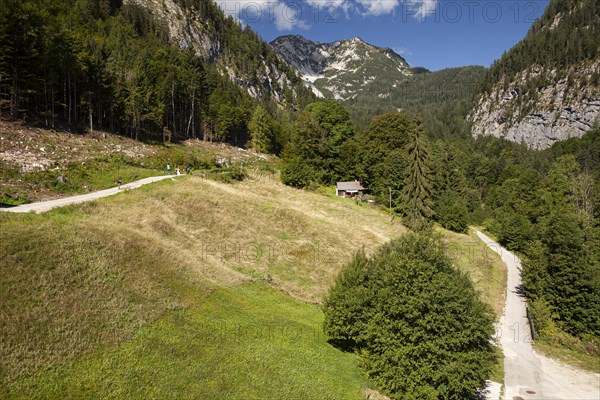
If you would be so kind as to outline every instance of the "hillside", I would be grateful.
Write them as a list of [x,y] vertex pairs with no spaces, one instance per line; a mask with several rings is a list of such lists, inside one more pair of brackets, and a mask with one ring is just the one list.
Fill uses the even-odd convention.
[[[177,167],[183,169],[189,164],[193,172],[214,175],[228,175],[234,167],[242,164],[259,166],[272,161],[273,157],[220,143],[213,143],[192,139],[167,145],[144,143],[107,132],[96,131],[83,134],[57,129],[48,130],[14,121],[0,121],[0,207],[46,200],[73,194],[82,194],[115,186],[119,177],[124,184],[145,177],[165,174],[166,163],[171,163],[173,170]],[[64,178],[61,183],[59,176]]]
[[84,131],[104,130],[135,138],[160,142],[169,137],[176,139],[200,138],[244,146],[248,139],[247,124],[255,108],[261,104],[275,119],[284,111],[303,106],[315,98],[295,73],[258,35],[231,18],[226,18],[214,1],[136,0],[125,1],[73,0],[59,2],[6,0],[0,8],[0,116],[26,120],[48,127]]
[[[1,234],[0,287],[4,299],[0,304],[0,356],[3,360],[1,397],[98,397],[225,398],[362,398],[364,388],[369,386],[358,372],[355,356],[340,351],[329,345],[321,332],[322,312],[313,304],[319,304],[342,265],[349,260],[357,249],[364,248],[368,253],[405,230],[398,222],[389,223],[386,212],[333,196],[329,189],[321,193],[286,188],[268,169],[260,169],[244,181],[229,185],[199,175],[158,183],[95,202],[63,208],[41,215],[0,215]],[[445,232],[449,254],[471,275],[483,298],[499,312],[503,299],[503,267],[473,237]]]
[[263,39],[248,28],[242,28],[241,24],[225,17],[218,5],[213,0],[200,2],[181,0],[125,0],[123,4],[140,5],[166,26],[172,43],[194,52],[204,62],[215,64],[220,74],[229,78],[253,98],[258,99],[270,98],[281,104],[290,103],[294,104],[299,96],[306,96],[298,77],[288,64],[282,61]]
[[600,4],[593,0],[553,0],[548,6],[542,18],[535,22],[525,38],[502,56],[490,69],[477,94],[475,104],[468,117],[473,126],[473,135],[489,135],[527,144],[530,148],[543,149],[550,147],[553,143],[573,137],[580,137],[595,124],[600,116],[600,27]]
[[373,116],[385,112],[393,112],[400,111],[413,114],[417,114],[422,118],[429,133],[432,137],[463,136],[468,129],[464,125],[464,116],[468,109],[470,100],[477,89],[478,83],[485,75],[486,69],[479,66],[467,66],[469,67],[451,68],[433,72],[423,72],[414,75],[396,84],[389,85],[384,77],[376,81],[370,91],[363,93],[358,97],[344,103],[352,111],[354,120],[361,126],[365,126],[367,121]]

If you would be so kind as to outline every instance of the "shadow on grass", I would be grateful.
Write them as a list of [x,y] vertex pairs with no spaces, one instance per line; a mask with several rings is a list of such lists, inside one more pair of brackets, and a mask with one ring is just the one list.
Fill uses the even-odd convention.
[[355,341],[348,339],[328,339],[327,342],[334,347],[342,351],[350,353],[354,352],[358,350],[358,346]]

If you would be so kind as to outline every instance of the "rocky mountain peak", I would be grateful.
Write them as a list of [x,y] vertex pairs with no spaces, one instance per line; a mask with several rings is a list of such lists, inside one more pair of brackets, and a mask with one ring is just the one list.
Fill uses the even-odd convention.
[[311,87],[317,96],[347,100],[352,98],[381,76],[394,77],[400,80],[412,74],[412,70],[408,63],[399,55],[389,48],[381,48],[368,43],[358,36],[348,40],[341,40],[329,43],[323,43],[311,40],[298,35],[289,35],[279,37],[270,44],[282,58],[297,69],[307,86]]
[[[202,60],[216,65],[219,72],[245,90],[252,98],[264,98],[269,97],[281,104],[286,102],[285,88],[291,89],[293,98],[297,98],[300,90],[306,92],[305,88],[293,82],[297,81],[288,65],[278,59],[277,55],[258,36],[254,42],[254,46],[266,49],[256,52],[252,56],[255,67],[250,69],[246,65],[248,60],[232,51],[231,38],[227,41],[214,19],[214,13],[221,13],[215,4],[211,6],[216,9],[208,13],[202,11],[207,5],[200,2],[196,4],[190,4],[176,0],[123,0],[125,4],[133,4],[144,8],[168,28],[170,40],[181,48],[188,49],[196,54]],[[300,36],[289,36],[288,40],[297,42],[304,38]]]

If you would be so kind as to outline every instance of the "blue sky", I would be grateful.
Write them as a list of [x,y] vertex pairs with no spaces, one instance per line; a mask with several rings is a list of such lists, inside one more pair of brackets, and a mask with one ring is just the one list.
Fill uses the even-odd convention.
[[434,71],[445,68],[469,65],[482,65],[487,67],[525,36],[533,21],[540,17],[550,0],[346,0],[215,0],[228,15],[232,15],[251,27],[268,42],[284,34],[299,34],[313,40],[327,42],[359,36],[367,42],[382,47],[390,47],[400,54],[413,66],[422,66]]

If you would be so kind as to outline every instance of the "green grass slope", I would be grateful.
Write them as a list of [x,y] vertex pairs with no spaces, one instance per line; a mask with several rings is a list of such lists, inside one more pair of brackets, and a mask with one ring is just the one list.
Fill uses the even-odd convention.
[[218,289],[202,302],[182,310],[171,312],[159,320],[141,329],[129,340],[115,347],[95,352],[78,360],[24,381],[15,386],[11,394],[16,398],[149,398],[172,399],[220,398],[239,399],[361,399],[362,388],[367,384],[358,373],[355,356],[340,351],[327,344],[320,330],[322,315],[318,308],[300,303],[262,285],[248,284],[235,289]]
[[[390,224],[384,212],[340,198],[286,187],[273,175],[252,174],[248,180],[231,185],[197,176],[168,180],[91,203],[66,207],[42,215],[0,213],[0,360],[0,398],[101,398],[360,399],[368,383],[361,377],[355,357],[331,347],[321,333],[322,312],[318,306],[341,268],[361,246],[368,252],[405,231],[398,222]],[[490,291],[488,283],[499,267],[497,259],[489,258],[469,235],[448,235],[448,247],[459,266],[472,273],[481,292]],[[499,297],[487,296],[489,303],[501,301],[502,289],[499,283]]]

